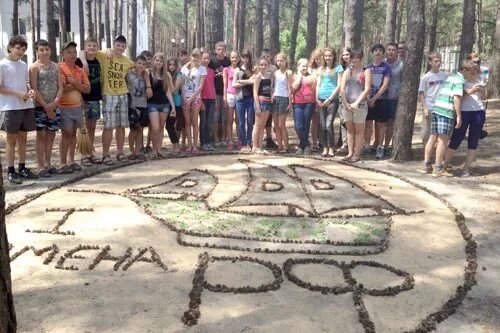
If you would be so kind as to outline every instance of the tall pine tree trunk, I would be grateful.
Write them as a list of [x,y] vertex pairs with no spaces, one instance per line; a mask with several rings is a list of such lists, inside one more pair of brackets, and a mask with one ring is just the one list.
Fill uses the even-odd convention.
[[[47,40],[51,49],[53,50],[57,50],[56,45],[56,34],[57,34],[54,16],[55,10],[54,0],[46,0],[46,5],[47,13],[46,17],[47,29],[48,29],[47,34]],[[51,58],[53,61],[57,61],[57,52],[52,52],[51,54]]]
[[123,27],[123,21],[124,9],[124,5],[123,0],[118,0],[118,7],[119,5],[118,12],[118,16],[117,31],[117,35],[121,35],[124,34]]
[[183,17],[184,35],[185,45],[190,46],[189,41],[188,22],[188,18],[189,10],[188,6],[189,0],[184,0],[183,5]]
[[240,0],[239,18],[238,20],[239,24],[239,28],[238,49],[240,53],[243,52],[245,46],[246,20],[246,0]]
[[398,104],[395,123],[394,142],[394,151],[393,160],[400,162],[412,160],[412,140],[417,104],[417,93],[418,89],[420,72],[425,44],[425,2],[420,0],[407,0],[407,23],[408,21],[406,44],[407,50],[402,77],[402,85],[399,100],[405,102]]
[[13,8],[12,25],[13,36],[19,35],[19,0],[13,0],[12,4]]
[[257,58],[261,54],[263,47],[264,19],[263,21],[264,4],[264,0],[256,0],[256,11],[255,18],[256,16],[255,33],[256,38],[255,41],[255,55]]
[[79,41],[79,45],[80,49],[84,49],[85,31],[85,23],[84,12],[85,14],[84,1],[82,0],[78,0],[79,18],[79,34],[80,36]]
[[330,12],[330,2],[329,0],[325,0],[324,6],[325,24],[324,47],[328,47],[329,43],[329,36],[330,24],[329,20]]
[[58,0],[59,21],[60,33],[60,48],[66,41],[66,35],[67,30],[66,26],[65,13],[64,7],[63,0]]
[[[31,41],[32,45],[34,45],[36,41],[36,23],[37,19],[35,9],[35,0],[31,0],[29,1],[30,7],[30,23]],[[36,58],[36,52],[34,47],[32,48],[33,54],[33,62]]]
[[113,0],[113,23],[112,36],[115,37],[118,35],[118,21],[119,9],[118,4],[119,6],[119,0]]
[[[3,178],[0,173],[0,332],[15,333],[17,328],[16,318],[13,300],[9,253],[9,249],[5,221],[5,194],[3,186]],[[0,164],[0,170],[1,168],[1,162]]]
[[273,56],[277,54],[280,50],[279,31],[279,12],[280,0],[270,0],[269,25],[270,30],[269,47],[270,51]]
[[308,3],[307,26],[306,49],[306,53],[309,54],[316,48],[317,44],[317,30],[318,8],[318,0],[309,0]]
[[102,0],[97,0],[96,3],[96,15],[97,29],[96,31],[98,40],[100,45],[102,41],[103,38],[104,40],[104,34],[102,22]]
[[397,17],[396,28],[395,38],[397,42],[400,42],[401,40],[402,23],[404,19],[405,4],[405,0],[401,0],[399,4],[398,15]]
[[148,50],[154,54],[156,52],[155,48],[156,22],[156,0],[150,0],[149,23],[150,22],[148,45]]
[[129,6],[128,11],[129,30],[128,33],[129,38],[128,42],[129,58],[135,58],[137,54],[137,16],[138,12],[137,7],[137,0],[129,0],[128,2]]
[[233,3],[233,16],[232,37],[232,48],[233,50],[237,50],[238,46],[238,35],[239,29],[238,31],[239,25],[239,7],[240,0],[234,0]]
[[353,49],[357,49],[361,50],[362,47],[361,42],[361,37],[363,26],[363,22],[364,0],[346,0],[344,10],[344,24],[343,28],[345,37],[344,46],[349,47]]
[[476,50],[478,54],[481,54],[483,47],[482,48],[483,43],[482,34],[483,11],[482,10],[482,0],[477,0],[476,17],[476,39],[475,37],[476,43]]
[[474,43],[475,21],[475,16],[476,0],[464,0],[462,22],[462,30],[460,42],[460,54],[459,63],[466,58],[467,54],[471,53],[473,48]]
[[87,31],[86,33],[88,37],[95,37],[94,31],[94,27],[93,20],[92,21],[93,15],[92,0],[86,0],[85,3],[86,7],[87,23]]
[[205,16],[206,20],[205,33],[205,41],[208,49],[213,50],[217,41],[224,41],[224,5],[223,0],[208,0],[205,7],[206,12]]
[[490,63],[490,75],[487,88],[489,97],[492,98],[500,98],[500,0],[497,0],[496,25],[494,37],[493,42],[493,50]]
[[36,19],[37,17],[36,24],[36,38],[37,40],[41,39],[41,2],[40,0],[36,0]]
[[111,35],[110,16],[110,0],[105,0],[104,3],[104,27],[106,43],[107,48],[111,48],[112,44],[111,39]]
[[290,67],[294,67],[297,42],[298,30],[301,12],[302,4],[302,0],[297,0],[294,14],[294,18],[292,27],[291,36],[291,41],[289,53],[290,57]]
[[395,0],[387,0],[386,20],[385,25],[384,36],[385,44],[396,41],[395,40],[396,17],[397,15],[397,1]]
[[437,30],[438,15],[439,9],[439,0],[432,0],[431,11],[432,18],[429,33],[429,52],[433,52],[436,48]]

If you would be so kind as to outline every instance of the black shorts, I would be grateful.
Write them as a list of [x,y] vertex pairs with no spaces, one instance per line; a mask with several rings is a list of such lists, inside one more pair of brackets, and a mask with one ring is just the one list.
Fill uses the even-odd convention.
[[373,107],[369,107],[367,116],[366,120],[375,120],[376,122],[380,122],[384,123],[387,122],[389,114],[387,100],[383,99],[378,99],[375,103]]
[[131,130],[140,129],[148,126],[149,122],[149,115],[147,107],[137,107],[135,108],[129,108],[128,117],[129,122],[129,126]]
[[0,129],[7,133],[11,134],[15,134],[19,132],[25,132],[34,131],[36,128],[35,112],[33,108],[29,109],[15,110],[0,111]]
[[185,128],[185,122],[182,106],[177,106],[175,107],[176,111],[176,115],[175,130],[180,132],[181,131]]

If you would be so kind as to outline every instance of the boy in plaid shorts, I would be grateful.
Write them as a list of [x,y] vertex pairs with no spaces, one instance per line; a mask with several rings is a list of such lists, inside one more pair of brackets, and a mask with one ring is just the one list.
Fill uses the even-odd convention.
[[[128,115],[128,91],[126,75],[129,70],[134,67],[134,62],[124,55],[127,44],[125,37],[121,35],[115,38],[113,44],[112,55],[110,58],[105,51],[97,51],[96,57],[101,66],[102,80],[103,107],[102,114],[104,129],[102,135],[103,154],[102,163],[106,165],[114,165],[109,152],[113,136],[113,130],[115,130],[117,150],[116,160],[123,162],[129,161],[123,152],[125,136],[125,128],[129,126]],[[85,52],[80,52],[80,58],[85,68],[88,68],[87,60]]]
[[[449,176],[452,174],[443,168],[443,162],[446,149],[448,142],[454,128],[460,128],[462,119],[460,107],[465,81],[474,75],[475,67],[473,62],[465,60],[461,65],[457,74],[449,76],[443,84],[435,103],[431,110],[431,134],[425,147],[424,168],[424,173],[431,173],[435,178],[444,175]],[[436,149],[435,165],[433,170],[430,160],[435,143],[437,142]]]

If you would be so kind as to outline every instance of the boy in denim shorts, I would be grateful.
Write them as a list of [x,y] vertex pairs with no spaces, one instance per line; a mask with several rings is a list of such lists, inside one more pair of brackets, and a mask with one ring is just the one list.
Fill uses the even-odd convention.
[[[101,90],[101,70],[99,61],[96,59],[96,55],[98,48],[98,44],[97,39],[90,37],[84,41],[84,48],[87,60],[88,68],[88,77],[90,84],[90,93],[86,94],[83,94],[83,98],[85,107],[85,125],[93,146],[94,144],[95,132],[97,120],[101,119],[101,110],[100,103],[102,99]],[[82,159],[82,164],[86,165],[97,164],[101,162],[93,154]],[[83,67],[83,62],[79,59],[77,59],[76,63],[79,67]]]
[[37,60],[31,65],[29,70],[31,86],[36,93],[35,99],[36,135],[36,148],[38,164],[38,177],[49,177],[57,172],[56,168],[51,166],[51,157],[53,145],[56,133],[60,128],[60,112],[58,104],[63,92],[63,88],[58,65],[50,60],[52,50],[46,40],[38,40],[34,45],[37,57]]
[[[460,128],[462,119],[460,106],[464,88],[465,80],[469,80],[475,74],[475,64],[467,60],[461,63],[458,74],[449,76],[443,84],[435,103],[431,110],[431,134],[425,147],[424,168],[424,173],[431,173],[435,178],[443,175],[452,176],[449,172],[443,168],[443,161],[448,142],[454,128]],[[437,140],[434,170],[431,164],[430,159]]]
[[[9,55],[0,61],[0,128],[7,133],[6,138],[6,152],[8,167],[7,175],[9,183],[16,184],[22,184],[22,178],[31,179],[39,178],[29,170],[25,165],[27,132],[35,130],[35,116],[32,99],[37,94],[29,85],[28,67],[21,59],[25,54],[27,47],[27,42],[25,38],[21,36],[14,36],[9,41],[7,49]],[[17,173],[14,166],[16,143],[18,147],[19,164]]]

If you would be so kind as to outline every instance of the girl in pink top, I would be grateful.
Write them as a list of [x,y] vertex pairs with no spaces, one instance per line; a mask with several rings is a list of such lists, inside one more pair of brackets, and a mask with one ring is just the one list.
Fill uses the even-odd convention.
[[240,66],[240,57],[238,52],[232,51],[230,55],[231,64],[229,67],[225,67],[223,71],[224,93],[224,103],[227,108],[227,118],[226,137],[225,139],[228,151],[233,149],[232,137],[233,135],[233,126],[235,109],[236,97],[238,91],[232,86],[234,75],[234,70]]
[[213,151],[214,149],[210,142],[210,133],[213,126],[213,121],[215,109],[215,104],[216,96],[214,83],[215,77],[215,73],[213,69],[208,67],[208,65],[210,62],[210,55],[207,51],[202,52],[202,57],[201,64],[206,68],[207,72],[204,84],[202,89],[201,94],[202,101],[204,105],[204,111],[200,112],[200,138],[201,146],[202,150],[209,151]]

